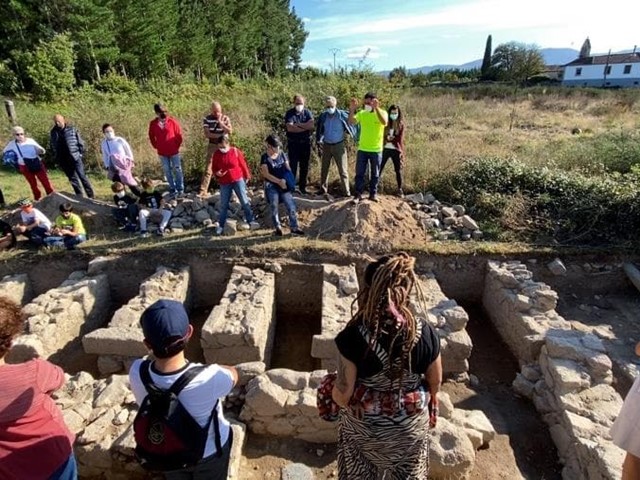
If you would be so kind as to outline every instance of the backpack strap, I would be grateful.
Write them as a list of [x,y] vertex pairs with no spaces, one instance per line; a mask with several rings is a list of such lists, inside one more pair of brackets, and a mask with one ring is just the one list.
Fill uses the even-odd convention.
[[173,384],[168,391],[172,393],[177,397],[181,391],[200,373],[207,367],[200,365],[187,369]]
[[[220,431],[218,414],[217,409],[219,402],[219,398],[214,405],[212,412],[212,417],[214,425],[214,437],[216,449],[216,456],[221,458],[222,454],[222,448]],[[210,425],[211,422],[211,418],[207,424]]]

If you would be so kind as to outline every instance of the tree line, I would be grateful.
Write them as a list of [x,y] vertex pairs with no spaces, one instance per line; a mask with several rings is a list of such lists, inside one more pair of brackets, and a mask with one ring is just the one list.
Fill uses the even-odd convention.
[[277,76],[289,69],[298,69],[307,35],[302,20],[290,6],[287,0],[49,0],[8,0],[0,3],[0,92],[7,93],[18,91],[32,92],[41,97],[48,97],[52,86],[57,89],[101,81],[106,74],[116,74],[136,81],[169,76],[172,71],[193,74],[197,79],[212,78],[227,73],[243,78],[252,78],[260,75]]

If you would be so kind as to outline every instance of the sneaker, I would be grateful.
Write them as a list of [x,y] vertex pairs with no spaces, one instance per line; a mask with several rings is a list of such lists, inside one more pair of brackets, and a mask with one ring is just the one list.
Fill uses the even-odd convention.
[[181,199],[185,197],[185,193],[183,192],[178,192],[175,197],[177,199]]
[[402,189],[400,187],[397,192],[397,196],[400,198],[404,198],[404,194]]
[[222,235],[224,230],[223,229],[222,227],[218,226],[215,230],[215,234],[218,236]]
[[156,232],[156,235],[160,237],[163,237],[165,234],[165,230],[163,228],[159,228]]
[[356,205],[360,203],[362,199],[361,196],[362,195],[356,194],[353,199],[352,202],[352,203]]
[[283,232],[281,228],[277,227],[279,228],[276,228],[274,234],[276,235],[274,236],[279,236],[279,237],[283,236]]
[[141,231],[140,232],[140,237],[143,238],[148,238],[149,236],[149,235],[148,231],[144,230],[143,230]]
[[237,228],[239,229],[237,230],[241,230],[245,231],[250,229],[251,228],[249,224],[245,222],[243,222],[239,224]]
[[258,222],[254,221],[252,223],[251,221],[249,225],[251,230],[255,230],[260,228],[260,224]]
[[370,195],[369,197],[369,201],[376,203],[379,203],[379,199],[374,195]]
[[293,229],[291,230],[291,234],[294,236],[303,236],[306,234],[301,229],[297,228],[298,229]]

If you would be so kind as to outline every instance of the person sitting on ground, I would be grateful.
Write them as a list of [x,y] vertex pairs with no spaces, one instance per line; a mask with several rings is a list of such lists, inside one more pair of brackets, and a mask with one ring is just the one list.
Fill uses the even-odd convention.
[[65,375],[61,368],[43,359],[37,358],[26,362],[14,364],[6,364],[5,359],[11,348],[13,339],[24,330],[26,318],[18,305],[5,297],[0,297],[0,386],[0,468],[0,479],[7,480],[40,479],[59,480],[77,480],[77,469],[73,450],[74,436],[65,424],[62,413],[51,397],[52,393],[61,388],[65,381]]
[[[622,468],[622,475],[621,480],[635,480],[640,479],[640,376],[638,376],[629,391],[624,401],[622,408],[611,429],[611,436],[614,444],[624,450],[626,454]],[[635,345],[635,351],[636,355],[640,356],[640,342]]]
[[138,214],[140,229],[140,233],[143,238],[148,237],[147,224],[149,220],[155,222],[159,222],[159,227],[156,233],[159,236],[164,236],[167,226],[172,215],[171,207],[166,203],[161,193],[155,190],[154,183],[151,179],[144,179],[140,182],[143,189],[140,195],[139,200],[140,208]]
[[275,231],[275,236],[282,236],[283,232],[279,217],[279,203],[284,203],[289,216],[290,230],[292,235],[304,236],[304,232],[299,228],[298,224],[296,208],[292,193],[295,187],[295,178],[292,173],[286,154],[282,150],[282,143],[276,135],[268,135],[265,140],[265,146],[266,152],[262,155],[260,163],[261,174],[264,180],[265,197],[266,197],[270,207],[272,221]]
[[71,203],[65,202],[59,206],[60,213],[54,221],[54,224],[49,236],[45,238],[45,244],[50,247],[63,247],[69,250],[73,250],[81,243],[87,240],[86,230],[80,216],[72,212],[73,208]]
[[211,168],[220,186],[220,212],[216,234],[221,235],[224,231],[230,201],[232,192],[235,192],[244,212],[245,222],[240,224],[238,228],[242,230],[256,229],[261,226],[255,221],[247,193],[246,183],[250,178],[250,173],[243,153],[239,148],[231,146],[229,136],[225,134],[218,139],[218,148],[213,154],[211,160]]
[[12,228],[10,224],[4,221],[0,220],[0,250],[9,249],[15,247],[16,243],[16,238]]
[[21,221],[14,229],[15,234],[21,234],[28,238],[28,242],[32,244],[38,248],[44,244],[44,240],[49,234],[52,225],[50,220],[39,210],[34,208],[32,202],[28,199],[24,199],[18,202],[21,210]]
[[136,198],[126,193],[124,184],[116,181],[112,183],[111,188],[114,194],[113,199],[116,206],[112,210],[113,215],[121,228],[122,229],[129,232],[135,232],[138,219],[138,215],[139,207]]
[[442,368],[439,336],[431,326],[415,317],[409,304],[417,279],[414,271],[415,259],[403,252],[394,255],[383,257],[369,264],[365,270],[363,287],[354,302],[357,312],[335,339],[338,350],[338,370],[331,398],[341,407],[339,418],[337,459],[339,479],[376,479],[386,475],[394,479],[428,479],[430,429],[436,425],[438,410],[437,396],[442,380]]
[[104,166],[108,173],[108,178],[115,182],[119,182],[129,187],[134,195],[139,196],[140,192],[137,181],[134,177],[132,171],[134,164],[133,154],[130,146],[124,138],[116,135],[113,126],[107,123],[102,126],[102,130],[105,137],[101,145]]
[[388,112],[389,124],[385,127],[384,136],[385,142],[382,157],[382,162],[380,170],[380,177],[389,159],[393,162],[397,185],[397,197],[404,198],[402,172],[404,168],[405,160],[404,135],[405,126],[401,108],[396,105],[390,105]]
[[[47,195],[53,192],[54,188],[49,179],[46,167],[40,158],[45,153],[45,149],[38,144],[33,138],[26,136],[23,128],[19,126],[13,127],[14,140],[10,141],[4,148],[3,153],[6,156],[11,155],[13,158],[12,162],[17,170],[26,178],[36,202],[40,199],[42,195],[38,185],[38,180],[42,185]],[[4,197],[0,203],[4,204]]]
[[141,405],[148,394],[144,377],[156,388],[165,391],[171,388],[187,370],[197,368],[202,370],[178,393],[178,399],[184,408],[202,428],[210,425],[202,459],[193,467],[164,473],[166,480],[200,479],[227,480],[233,433],[223,412],[222,399],[231,392],[238,380],[238,374],[234,367],[215,364],[205,365],[195,362],[189,362],[185,357],[185,349],[194,332],[183,304],[177,301],[163,299],[155,302],[144,311],[140,321],[144,337],[144,344],[153,354],[154,361],[138,359],[133,362],[129,372],[130,385],[137,403]]

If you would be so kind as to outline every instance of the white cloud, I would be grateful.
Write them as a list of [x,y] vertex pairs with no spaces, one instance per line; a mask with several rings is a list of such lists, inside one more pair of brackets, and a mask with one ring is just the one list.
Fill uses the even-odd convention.
[[311,18],[307,17],[304,17],[301,19],[303,23],[310,23],[312,21]]
[[366,56],[366,59],[376,59],[387,55],[380,51],[380,47],[371,45],[364,45],[362,46],[351,47],[344,50],[346,60],[347,59],[355,59],[359,60]]

